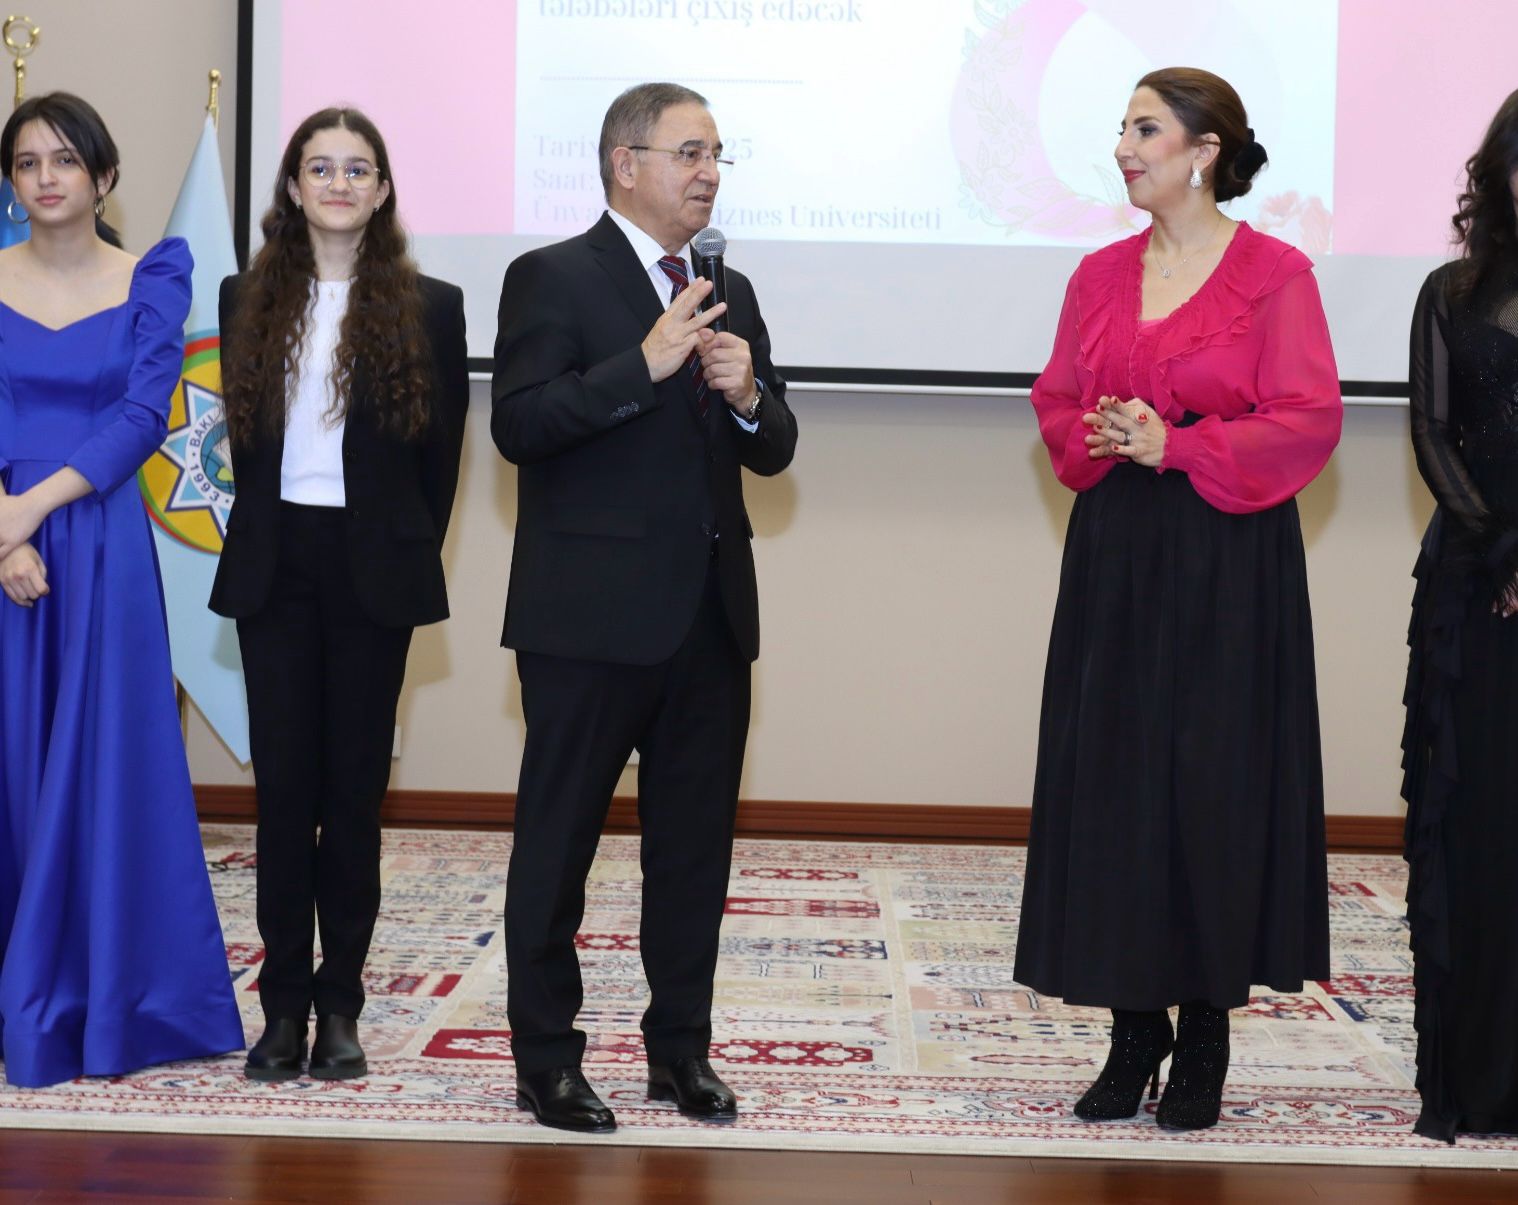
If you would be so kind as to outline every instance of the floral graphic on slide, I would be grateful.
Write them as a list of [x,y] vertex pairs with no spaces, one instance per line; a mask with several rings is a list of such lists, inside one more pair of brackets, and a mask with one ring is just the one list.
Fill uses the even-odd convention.
[[1012,233],[1023,231],[1099,242],[1137,225],[1115,174],[1093,163],[1090,192],[1078,192],[1056,176],[1045,155],[1037,120],[1039,85],[1052,52],[1069,26],[1085,12],[1077,0],[977,0],[973,10],[981,32],[966,31],[965,60],[951,108],[951,135],[963,177],[959,198],[961,207],[987,225]]
[[[1092,159],[1088,177],[1072,179],[1068,159],[1061,173],[1051,163],[1040,121],[1041,93],[1052,62],[1072,29],[1084,19],[1093,16],[1129,42],[1144,58],[1168,48],[1150,46],[1152,28],[1180,21],[1194,6],[1186,0],[1172,0],[1168,19],[1147,6],[1121,5],[1105,0],[973,0],[973,25],[965,31],[964,60],[951,102],[950,135],[961,174],[957,203],[972,219],[1010,236],[1029,235],[1044,240],[1096,246],[1144,227],[1148,220],[1130,205],[1119,174],[1105,154]],[[1322,197],[1291,191],[1273,196],[1252,195],[1246,205],[1229,210],[1236,216],[1248,216],[1255,226],[1317,255],[1331,250],[1333,217]]]
[[1293,191],[1267,198],[1252,222],[1255,228],[1296,246],[1311,256],[1326,254],[1332,249],[1332,215],[1317,196],[1305,198]]

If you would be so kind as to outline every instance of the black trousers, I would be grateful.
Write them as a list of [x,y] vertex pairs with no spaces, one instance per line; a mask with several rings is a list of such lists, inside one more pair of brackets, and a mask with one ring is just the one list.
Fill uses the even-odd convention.
[[671,659],[653,666],[620,665],[518,652],[526,732],[506,901],[508,1010],[514,1056],[520,1071],[530,1073],[580,1063],[586,1036],[573,1025],[584,996],[574,939],[585,911],[585,883],[617,780],[635,747],[639,752],[638,790],[643,879],[640,948],[652,997],[641,1022],[649,1059],[662,1062],[705,1053],[710,1041],[713,982],[730,868],[734,820],[750,711],[750,667],[732,638],[718,590],[714,559],[700,608],[688,635]]
[[[380,903],[380,806],[388,785],[395,718],[412,629],[380,627],[365,616],[351,584],[342,510],[282,503],[279,560],[269,599],[260,613],[237,622],[249,706],[250,742],[257,792],[257,922],[266,949],[258,980],[265,1017],[307,1018],[311,1010],[357,1019],[365,1002],[361,977]],[[313,946],[319,920],[323,963],[313,974]]]

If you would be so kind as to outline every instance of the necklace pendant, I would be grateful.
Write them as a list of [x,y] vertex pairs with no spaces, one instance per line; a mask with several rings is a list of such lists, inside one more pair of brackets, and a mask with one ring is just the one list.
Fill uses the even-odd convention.
[[1161,266],[1159,270],[1163,279],[1170,279],[1172,275],[1172,270],[1168,268]]

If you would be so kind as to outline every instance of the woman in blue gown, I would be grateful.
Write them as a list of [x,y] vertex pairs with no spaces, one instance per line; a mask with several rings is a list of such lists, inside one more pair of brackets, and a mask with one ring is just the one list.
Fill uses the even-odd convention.
[[94,109],[76,97],[54,92],[19,105],[0,134],[0,162],[30,220],[30,240],[0,253],[0,632],[0,1045],[10,1086],[41,1086],[85,1075],[118,1075],[150,1064],[240,1050],[243,1037],[203,855],[173,693],[165,615],[154,546],[134,476],[162,441],[182,359],[182,328],[190,298],[191,257],[183,240],[163,240],[138,262],[119,249],[98,216],[117,175],[117,151]]

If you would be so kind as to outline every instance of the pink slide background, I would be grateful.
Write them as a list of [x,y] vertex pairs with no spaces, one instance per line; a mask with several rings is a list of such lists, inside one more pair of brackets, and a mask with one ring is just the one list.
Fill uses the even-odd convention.
[[1334,254],[1438,254],[1447,248],[1456,196],[1464,184],[1464,163],[1475,150],[1500,102],[1518,83],[1518,72],[1513,71],[1515,0],[1465,0],[1443,5],[1441,15],[1432,19],[1423,3],[1391,5],[1384,0],[1340,0],[1338,115],[1335,140]]
[[[511,232],[514,208],[516,0],[452,0],[445,17],[399,0],[367,0],[357,22],[351,5],[304,2],[282,6],[282,141],[307,114],[343,102],[365,110],[385,137],[391,157],[401,218],[414,233],[433,235]],[[487,128],[486,139],[471,132]],[[268,199],[254,198],[255,210]]]
[[[313,110],[342,101],[358,105],[374,118],[390,144],[402,217],[417,234],[511,233],[514,209],[516,0],[453,0],[446,24],[435,26],[402,0],[369,0],[358,23],[347,5],[312,1],[282,6],[282,133]],[[1458,0],[1432,20],[1419,1],[1398,5],[1382,0],[1340,0],[1332,251],[1336,254],[1427,255],[1445,251],[1465,160],[1475,149],[1496,107],[1518,81],[1512,69],[1514,0]]]

